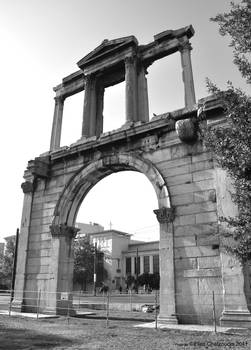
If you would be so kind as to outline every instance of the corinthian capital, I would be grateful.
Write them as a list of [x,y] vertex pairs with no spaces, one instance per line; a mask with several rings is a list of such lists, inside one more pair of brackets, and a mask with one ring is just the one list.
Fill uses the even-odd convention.
[[70,239],[75,238],[77,233],[80,229],[70,226],[68,226],[64,224],[59,224],[61,225],[51,225],[50,228],[52,237],[57,237],[62,236],[66,237]]
[[188,41],[184,43],[182,43],[179,47],[179,51],[182,52],[186,51],[190,51],[192,50],[192,46],[190,42]]
[[157,216],[157,220],[161,223],[168,223],[173,222],[174,218],[174,208],[172,208],[162,207],[162,208],[155,210],[154,211],[155,215]]

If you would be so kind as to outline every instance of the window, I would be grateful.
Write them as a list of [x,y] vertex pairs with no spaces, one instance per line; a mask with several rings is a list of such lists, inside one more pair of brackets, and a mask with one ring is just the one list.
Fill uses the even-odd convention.
[[153,258],[153,273],[159,273],[159,255],[154,255]]
[[144,273],[149,273],[150,269],[149,260],[149,256],[145,256],[143,257],[144,259]]
[[126,257],[126,274],[129,275],[131,274],[131,257]]

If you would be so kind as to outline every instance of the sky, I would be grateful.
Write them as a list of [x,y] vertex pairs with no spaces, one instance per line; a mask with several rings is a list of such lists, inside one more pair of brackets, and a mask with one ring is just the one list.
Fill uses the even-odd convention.
[[[0,208],[1,218],[0,241],[6,236],[14,234],[20,225],[22,209],[23,195],[20,185],[23,181],[23,174],[29,160],[49,150],[50,137],[54,106],[54,93],[52,88],[60,83],[62,78],[78,70],[76,63],[96,47],[105,39],[113,39],[130,35],[135,35],[141,45],[153,41],[153,35],[168,29],[176,29],[192,24],[195,30],[195,36],[190,39],[193,47],[192,60],[196,97],[198,99],[208,95],[204,78],[208,77],[223,89],[229,79],[238,87],[248,89],[232,61],[232,50],[228,47],[229,39],[219,36],[217,25],[208,19],[229,9],[230,0],[103,0],[0,0],[0,41],[1,45],[0,66],[0,106],[1,126],[0,130],[1,162],[0,183],[1,189]],[[142,174],[122,172],[109,176],[101,181],[92,189],[84,200],[77,217],[78,222],[97,222],[109,229],[110,227],[131,233],[135,239],[158,240],[158,227],[156,219],[152,211],[157,208],[157,199],[151,184]],[[183,89],[181,78],[181,66],[179,54],[175,54],[154,63],[147,71],[150,109],[150,115],[171,111],[184,106]],[[65,100],[64,118],[61,145],[68,145],[80,139],[84,92]],[[125,122],[124,101],[124,82],[107,90],[105,96],[104,115],[105,131],[117,128]]]

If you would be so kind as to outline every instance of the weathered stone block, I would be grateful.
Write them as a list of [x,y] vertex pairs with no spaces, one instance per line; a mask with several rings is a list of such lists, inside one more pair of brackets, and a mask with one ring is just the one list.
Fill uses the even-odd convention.
[[187,174],[191,172],[191,164],[185,164],[185,165],[173,167],[172,168],[166,167],[168,168],[163,168],[162,171],[163,176],[168,178],[174,176]]
[[169,187],[170,186],[180,184],[187,184],[192,182],[192,174],[185,174],[181,175],[171,176],[166,177],[166,181]]
[[196,214],[196,223],[205,223],[216,222],[218,221],[218,217],[216,213],[217,212],[208,212],[206,213]]
[[179,258],[201,257],[204,256],[214,256],[218,255],[218,250],[212,250],[212,248],[207,246],[195,247],[193,247],[189,246],[191,247],[175,248],[174,251],[174,255],[176,259]]
[[174,262],[176,271],[177,270],[182,269],[182,270],[189,269],[196,269],[197,267],[197,258],[184,258],[182,259],[175,259]]
[[214,189],[211,189],[209,190],[197,192],[194,193],[194,202],[197,203],[201,202],[208,201],[215,203],[216,201],[216,193]]
[[214,236],[215,235],[199,235],[197,240],[197,244],[200,246],[203,245],[215,245],[215,246],[219,245],[220,241],[219,243],[219,238]]
[[212,223],[208,224],[197,224],[193,225],[181,226],[174,227],[174,234],[175,236],[194,235],[192,234],[197,235],[197,236],[203,234],[201,235],[216,233],[217,231],[217,224],[215,223]]
[[187,225],[195,224],[195,215],[182,215],[184,216],[179,216],[175,218],[174,222],[174,226],[178,226]]
[[203,153],[192,155],[192,163],[194,163],[203,161],[207,160],[205,161],[212,161],[213,157],[211,153],[209,152],[205,152]]
[[177,249],[177,247],[192,246],[196,246],[196,237],[194,236],[183,236],[178,237],[175,237],[174,240],[174,245]]
[[206,170],[194,172],[193,173],[192,175],[193,179],[194,182],[199,181],[211,179],[214,179],[215,175],[215,173],[214,169],[209,169],[211,170]]
[[42,274],[46,273],[46,275],[49,271],[49,265],[43,265],[39,264],[37,265],[33,265],[29,264],[27,267],[27,273],[30,274],[35,274],[39,273]]
[[189,204],[181,206],[178,206],[176,209],[176,214],[179,215],[185,215],[201,213],[205,212],[209,212],[215,210],[216,210],[216,204],[211,202],[201,202],[203,203],[195,204]]
[[194,199],[194,197],[193,193],[188,193],[186,194],[182,194],[175,196],[172,197],[172,204],[176,207],[180,205],[188,204],[189,203],[193,203]]
[[199,269],[208,268],[212,268],[217,267],[215,268],[220,268],[221,266],[220,256],[215,256],[213,257],[198,257],[197,262],[198,260],[198,267]]
[[214,167],[213,161],[211,158],[210,160],[206,160],[198,162],[193,163],[191,164],[191,168],[190,168],[192,173],[195,172],[196,172],[209,169],[213,169]]
[[182,277],[187,278],[199,278],[216,277],[221,277],[221,269],[219,268],[212,268],[210,269],[198,269],[184,270],[182,273]]

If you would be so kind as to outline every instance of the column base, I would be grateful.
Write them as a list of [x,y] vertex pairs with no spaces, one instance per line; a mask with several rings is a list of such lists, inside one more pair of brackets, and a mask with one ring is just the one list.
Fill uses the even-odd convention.
[[11,304],[11,310],[17,312],[22,312],[23,310],[23,304],[22,300],[17,299],[13,299],[13,300]]
[[220,319],[220,325],[224,327],[236,327],[251,328],[251,315],[249,311],[248,310],[244,311],[232,310],[224,310]]
[[176,316],[175,315],[165,316],[160,316],[162,315],[158,316],[158,323],[159,325],[174,324],[178,324],[178,320]]

